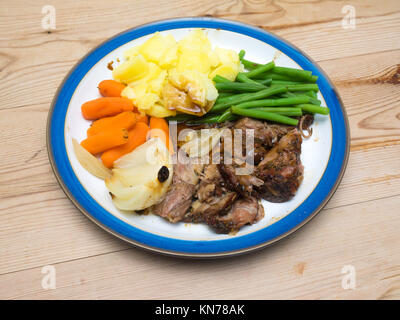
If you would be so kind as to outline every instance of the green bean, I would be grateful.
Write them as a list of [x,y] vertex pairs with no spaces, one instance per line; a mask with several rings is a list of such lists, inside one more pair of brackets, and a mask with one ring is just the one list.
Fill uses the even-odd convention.
[[198,119],[192,119],[187,121],[188,124],[198,124],[213,123],[217,123],[220,116],[221,115],[217,115],[213,114],[212,115],[208,115],[200,117],[195,117]]
[[297,92],[288,92],[281,94],[281,97],[287,98],[294,97],[308,97],[309,99],[309,103],[316,105],[321,105],[321,101],[313,97],[309,94],[306,95],[306,93],[312,93],[310,92],[316,93],[313,91],[303,92],[299,91]]
[[330,110],[326,107],[317,106],[312,104],[301,104],[294,106],[300,108],[304,111],[310,113],[316,113],[326,115],[328,115]]
[[313,91],[308,91],[303,93],[305,94],[303,95],[306,95],[310,97],[311,98],[310,101],[311,104],[320,105],[321,103],[322,102],[318,99],[317,94],[317,92]]
[[216,83],[220,83],[231,82],[233,82],[228,79],[219,75],[216,75],[213,79],[213,81]]
[[244,50],[240,50],[239,55],[238,53],[239,59],[240,60],[242,60],[243,59],[245,55],[245,51]]
[[265,79],[259,79],[255,80],[256,82],[267,86],[271,85],[272,81],[272,79],[271,78],[267,78]]
[[273,69],[273,72],[278,74],[287,76],[292,78],[292,80],[295,79],[300,79],[308,81],[314,81],[315,78],[312,77],[312,72],[310,71],[292,68],[282,67],[276,67],[276,65]]
[[256,68],[250,71],[245,73],[245,74],[248,78],[252,78],[260,74],[264,73],[269,70],[270,70],[275,67],[275,65],[274,61],[272,61],[266,64],[257,66]]
[[268,112],[260,110],[246,109],[239,108],[235,106],[232,106],[231,109],[232,113],[240,115],[254,118],[268,120],[276,122],[290,125],[297,126],[298,122],[298,120],[285,116],[275,113]]
[[256,77],[253,78],[258,79],[262,79],[269,78],[273,80],[284,81],[290,81],[294,80],[290,77],[284,76],[285,75],[276,74],[270,71],[269,72],[261,74]]
[[280,80],[272,80],[271,85],[287,85],[300,84],[304,84],[301,82],[294,81]]
[[309,102],[310,98],[311,97],[303,96],[296,96],[294,97],[285,98],[277,99],[271,99],[257,100],[246,102],[239,104],[235,105],[238,107],[243,108],[266,107],[271,107],[289,105],[303,104],[307,104]]
[[[238,94],[234,92],[226,92],[232,94],[229,96],[222,97],[217,99],[214,105],[224,103],[231,100],[232,98],[232,96],[234,96],[238,98],[242,96],[246,97],[249,94],[247,93],[242,93]],[[219,93],[220,94],[223,92]]]
[[210,112],[217,113],[223,111],[230,106],[249,101],[261,99],[266,97],[285,92],[288,90],[287,86],[277,86],[272,88],[268,88],[257,92],[238,95],[234,95],[229,97],[224,98],[223,103],[221,101],[214,105]]
[[241,61],[245,68],[249,70],[252,70],[261,65],[259,64],[245,59],[241,59]]
[[233,115],[230,109],[228,109],[221,115],[220,115],[217,121],[219,123],[225,122],[226,121],[231,118],[232,118]]
[[218,95],[218,99],[221,99],[226,97],[231,96],[235,93],[231,92],[219,92]]
[[302,114],[302,109],[297,107],[266,107],[262,108],[253,108],[250,110],[257,110],[274,113],[277,113],[281,115],[290,116],[301,116]]
[[268,88],[265,86],[257,83],[255,84],[246,83],[232,82],[220,82],[222,83],[217,83],[215,84],[215,88],[219,91],[223,90],[234,91],[254,92],[262,90]]
[[[317,84],[295,84],[293,85],[288,85],[286,86],[289,92],[298,91],[308,91],[312,90],[318,92],[319,90],[319,88]],[[276,86],[280,86],[282,85],[278,85]],[[274,85],[273,87],[275,87]]]
[[166,120],[170,121],[174,121],[181,122],[186,121],[191,119],[195,119],[199,117],[198,116],[186,114],[178,114],[175,116],[171,116],[166,118]]
[[254,80],[249,78],[243,73],[238,73],[236,80],[243,83],[250,83],[259,85],[262,84]]

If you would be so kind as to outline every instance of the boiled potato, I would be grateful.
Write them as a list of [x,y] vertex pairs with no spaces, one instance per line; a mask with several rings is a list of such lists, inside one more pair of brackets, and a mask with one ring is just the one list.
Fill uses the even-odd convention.
[[136,81],[145,76],[149,70],[149,64],[140,54],[124,62],[118,66],[113,70],[113,75],[114,79],[127,84],[132,83],[130,82]]
[[130,98],[138,109],[151,116],[164,117],[175,115],[176,111],[198,115],[206,113],[213,105],[219,95],[212,81],[213,77],[218,74],[234,81],[241,66],[237,53],[232,50],[221,48],[213,49],[205,32],[200,29],[194,29],[177,42],[172,35],[167,35],[157,32],[141,45],[131,48],[124,53],[125,61],[113,71],[114,79],[129,85],[122,93],[122,96]]
[[146,60],[154,63],[159,64],[161,59],[165,54],[169,48],[176,47],[176,41],[172,35],[163,36],[158,31],[156,34],[139,47],[139,51],[143,56]]

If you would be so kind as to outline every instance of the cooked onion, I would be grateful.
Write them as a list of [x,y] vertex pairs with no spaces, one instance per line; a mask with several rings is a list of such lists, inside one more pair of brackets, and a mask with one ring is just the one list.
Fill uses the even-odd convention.
[[100,160],[99,160],[80,145],[77,140],[73,138],[72,141],[75,154],[79,162],[82,166],[84,168],[90,173],[99,178],[104,180],[111,177],[111,171],[102,164]]
[[[115,162],[112,172],[112,176],[105,181],[106,186],[113,196],[112,200],[115,206],[122,210],[136,211],[145,209],[159,202],[163,197],[167,191],[172,181],[173,169],[171,156],[164,142],[158,138],[152,138],[140,146],[130,153],[122,157]],[[163,166],[167,168],[169,175],[165,180],[161,181],[158,177],[158,173]]]
[[187,143],[183,144],[181,148],[191,157],[202,157],[208,154],[214,147],[219,141],[223,133],[223,129],[211,128],[213,129],[206,129],[198,130],[197,134],[190,140]]

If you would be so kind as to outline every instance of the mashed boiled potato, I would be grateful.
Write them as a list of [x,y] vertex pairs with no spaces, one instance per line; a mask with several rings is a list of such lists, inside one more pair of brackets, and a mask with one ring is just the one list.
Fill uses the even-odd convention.
[[195,29],[180,41],[176,41],[172,35],[163,35],[157,32],[142,45],[131,48],[124,53],[124,62],[115,68],[113,72],[114,79],[128,85],[123,91],[121,95],[132,100],[139,110],[149,115],[157,117],[165,117],[175,115],[177,111],[202,116],[212,107],[218,95],[212,80],[214,76],[218,74],[231,80],[235,79],[239,71],[240,65],[238,54],[234,51],[217,47],[213,49],[209,40],[204,32],[200,29]]

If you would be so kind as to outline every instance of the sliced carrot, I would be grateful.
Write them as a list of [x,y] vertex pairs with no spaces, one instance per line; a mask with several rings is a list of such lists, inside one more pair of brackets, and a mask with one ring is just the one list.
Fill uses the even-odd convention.
[[171,143],[170,144],[169,133],[169,129],[167,121],[164,118],[150,117],[150,123],[149,121],[150,131],[150,136],[151,138],[156,137],[160,138],[166,145],[170,152],[173,152],[173,147]]
[[138,122],[142,122],[146,124],[149,124],[149,120],[147,115],[144,113],[135,113],[137,121]]
[[123,84],[114,80],[104,80],[99,83],[98,87],[100,94],[104,97],[120,97],[122,91],[126,86]]
[[81,142],[82,147],[83,147],[92,154],[96,154],[112,148],[118,146],[125,144],[128,140],[128,131],[125,129],[118,128],[120,129],[113,129],[105,131],[89,137]]
[[134,107],[132,101],[127,98],[117,97],[104,97],[86,102],[81,106],[83,117],[88,120],[95,120],[101,118],[115,115],[125,111],[133,111]]
[[102,154],[101,159],[104,165],[110,169],[113,165],[114,161],[115,161],[124,155],[133,151],[137,147],[144,143],[146,139],[149,129],[148,125],[142,122],[138,122],[129,132],[129,136],[128,141],[126,144],[110,149],[106,151]]
[[88,137],[99,133],[103,131],[107,131],[107,130],[120,128],[120,129],[124,128],[128,130],[134,127],[137,121],[136,113],[128,111],[127,112],[123,112],[117,115],[112,117],[108,117],[97,120],[93,122],[91,126],[87,131]]

